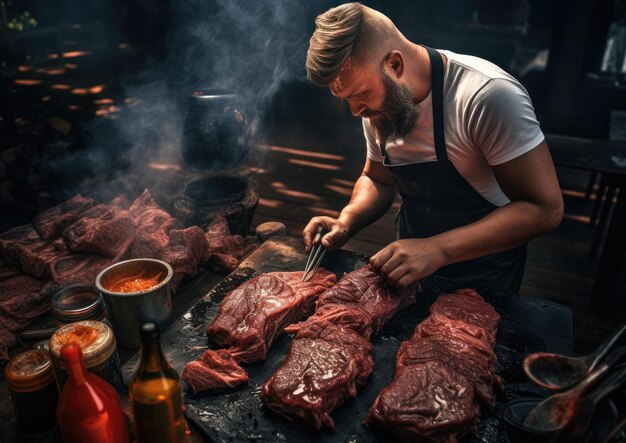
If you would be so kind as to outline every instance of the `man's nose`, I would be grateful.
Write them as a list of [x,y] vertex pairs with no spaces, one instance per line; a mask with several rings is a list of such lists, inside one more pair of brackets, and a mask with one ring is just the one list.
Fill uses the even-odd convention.
[[352,100],[347,102],[350,108],[352,114],[356,117],[360,116],[361,114],[365,109],[365,107],[362,102],[352,101]]

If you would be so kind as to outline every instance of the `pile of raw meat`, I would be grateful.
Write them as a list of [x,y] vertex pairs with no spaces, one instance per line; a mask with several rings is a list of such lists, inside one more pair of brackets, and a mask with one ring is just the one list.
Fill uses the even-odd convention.
[[185,228],[158,205],[147,190],[132,203],[122,196],[116,198],[108,204],[99,204],[92,199],[77,195],[71,199],[38,215],[31,224],[14,228],[0,235],[0,359],[7,359],[7,348],[15,346],[14,332],[23,328],[50,309],[49,298],[60,287],[76,283],[94,283],[98,272],[117,261],[130,258],[156,258],[168,262],[174,270],[172,285],[174,292],[184,278],[196,275],[200,265],[205,264],[217,272],[231,271],[236,267],[243,252],[243,237],[230,235],[227,221],[222,218],[215,219],[205,232],[197,226]]
[[337,284],[319,297],[315,314],[303,322],[286,328],[286,332],[296,333],[290,345],[287,358],[263,386],[261,394],[262,401],[266,406],[290,420],[306,422],[319,429],[324,425],[334,430],[334,422],[330,415],[333,411],[347,400],[355,397],[359,388],[365,385],[373,370],[374,364],[372,353],[373,347],[369,340],[370,336],[379,332],[382,326],[399,310],[415,302],[417,284],[400,291],[387,286],[378,274],[368,265],[344,276]]
[[[400,290],[388,286],[369,265],[347,274],[336,284],[334,275],[321,268],[311,282],[300,283],[302,272],[282,272],[263,274],[248,281],[225,296],[217,316],[207,328],[209,340],[226,349],[204,351],[199,359],[188,363],[182,375],[194,393],[236,387],[248,381],[248,376],[238,363],[250,363],[265,359],[272,342],[283,332],[294,334],[287,357],[262,387],[261,400],[265,406],[291,421],[306,423],[317,429],[335,427],[331,413],[348,400],[355,397],[359,389],[366,384],[374,369],[373,346],[370,340],[401,309],[415,302],[419,284]],[[477,431],[481,407],[491,410],[495,405],[493,387],[501,385],[496,370],[497,359],[493,350],[500,315],[475,290],[465,289],[452,294],[441,295],[430,308],[430,316],[418,325],[412,337],[401,345],[397,355],[395,376],[390,385],[383,389],[370,409],[364,424],[387,429],[403,440],[456,442],[457,436]],[[314,303],[316,310],[310,317],[298,322],[308,314]]]
[[465,289],[453,294],[441,295],[430,308],[430,316],[418,325],[411,339],[401,344],[396,359],[396,372],[393,380],[379,395],[370,409],[366,420],[367,424],[388,429],[401,438],[411,441],[425,439],[437,441],[456,442],[457,435],[475,432],[480,418],[480,405],[490,409],[496,404],[492,388],[501,384],[496,372],[496,357],[493,351],[499,316],[490,304],[484,301],[475,290]]
[[317,298],[335,283],[336,275],[320,268],[311,280],[301,283],[303,272],[273,272],[254,277],[227,294],[220,304],[220,309],[215,319],[207,328],[207,334],[210,341],[228,349],[219,351],[221,359],[215,359],[213,351],[207,351],[197,360],[188,362],[181,377],[190,385],[194,393],[235,387],[247,381],[247,373],[234,362],[251,363],[265,359],[271,345],[283,332],[285,327],[309,315]]

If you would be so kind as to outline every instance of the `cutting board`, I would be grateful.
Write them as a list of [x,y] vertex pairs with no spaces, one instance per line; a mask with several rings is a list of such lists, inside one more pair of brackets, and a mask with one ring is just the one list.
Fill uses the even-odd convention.
[[[347,402],[332,414],[336,425],[336,431],[325,430],[315,431],[304,425],[292,423],[264,407],[259,396],[261,387],[285,358],[291,338],[286,335],[281,336],[271,348],[266,361],[245,366],[250,378],[250,383],[233,391],[194,396],[185,386],[186,415],[209,440],[220,442],[247,441],[265,441],[306,442],[312,441],[379,442],[389,441],[389,434],[362,427],[361,422],[377,395],[393,378],[396,352],[400,343],[411,336],[416,325],[428,316],[428,308],[440,293],[451,292],[462,287],[453,281],[432,277],[421,281],[422,292],[417,295],[417,303],[403,310],[387,323],[379,335],[373,338],[375,367],[371,378],[354,399]],[[498,405],[514,398],[535,394],[540,395],[541,391],[528,382],[522,371],[521,363],[527,352],[546,351],[572,354],[572,314],[568,307],[538,299],[522,297],[515,294],[478,287],[478,291],[502,315],[495,350],[499,360],[498,371],[505,383],[506,390],[498,396]],[[206,325],[216,317],[221,301],[226,294],[248,279],[264,272],[302,270],[306,260],[300,240],[286,237],[274,237],[263,244],[166,331],[162,336],[162,345],[165,355],[180,375],[187,362],[196,358],[209,347],[205,331]],[[341,276],[366,264],[368,257],[342,250],[328,253],[322,263],[323,267]],[[496,411],[484,414],[478,436],[466,437],[461,441],[508,442],[504,426]],[[140,356],[136,355],[123,366],[125,381],[129,381],[137,366]]]

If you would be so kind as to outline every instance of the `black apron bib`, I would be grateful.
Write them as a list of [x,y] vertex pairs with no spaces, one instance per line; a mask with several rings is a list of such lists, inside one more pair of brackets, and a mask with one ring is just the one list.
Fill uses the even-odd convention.
[[[398,239],[430,237],[452,229],[470,224],[481,219],[498,207],[483,197],[462,177],[448,158],[444,135],[443,100],[443,63],[440,53],[430,48],[426,48],[431,62],[433,125],[437,161],[432,162],[394,165],[389,165],[384,143],[380,146],[384,165],[393,177],[402,198],[402,205],[398,218]],[[521,284],[526,260],[526,244],[511,250],[445,266],[439,270],[436,274],[471,285],[482,284],[517,292]]]

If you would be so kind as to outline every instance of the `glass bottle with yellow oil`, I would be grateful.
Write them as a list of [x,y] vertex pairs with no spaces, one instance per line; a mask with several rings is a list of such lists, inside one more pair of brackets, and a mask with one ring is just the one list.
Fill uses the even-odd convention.
[[159,332],[156,323],[148,322],[141,325],[141,336],[142,344],[140,365],[129,386],[129,396],[131,404],[136,438],[139,443],[147,442],[154,443],[177,443],[185,441],[187,428],[183,413],[181,383],[178,375],[164,357],[159,340]]

